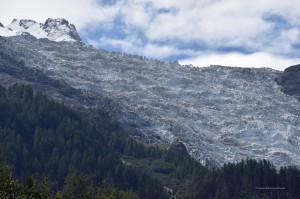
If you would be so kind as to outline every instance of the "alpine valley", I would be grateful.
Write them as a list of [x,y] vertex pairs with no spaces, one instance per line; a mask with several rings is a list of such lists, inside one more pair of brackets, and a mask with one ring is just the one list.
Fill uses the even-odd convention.
[[228,163],[235,163],[247,159],[261,160],[266,159],[278,168],[284,166],[293,166],[300,167],[300,104],[299,100],[300,92],[299,80],[300,74],[300,65],[288,68],[283,72],[267,68],[244,68],[219,66],[197,67],[190,65],[181,65],[176,61],[169,62],[151,59],[141,56],[100,50],[82,42],[74,26],[64,19],[48,19],[44,24],[29,20],[14,20],[11,24],[6,26],[0,25],[0,82],[2,86],[8,87],[16,83],[30,85],[36,92],[40,91],[55,101],[63,103],[71,107],[84,108],[94,112],[100,109],[104,110],[132,137],[139,141],[148,145],[166,146],[175,142],[183,143],[189,154],[207,168],[219,168]]

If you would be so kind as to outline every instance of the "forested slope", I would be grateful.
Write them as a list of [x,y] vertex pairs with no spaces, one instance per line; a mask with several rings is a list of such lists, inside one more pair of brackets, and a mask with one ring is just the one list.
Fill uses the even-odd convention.
[[124,143],[117,143],[125,140],[126,135],[119,131],[117,125],[107,116],[103,113],[98,112],[97,127],[92,122],[88,122],[88,116],[83,116],[83,112],[79,113],[53,101],[49,101],[45,96],[38,93],[34,94],[33,90],[27,86],[16,86],[6,89],[0,86],[0,142],[4,149],[3,158],[12,164],[15,175],[22,178],[35,174],[44,175],[54,184],[54,190],[60,189],[69,175],[76,171],[81,175],[87,176],[91,185],[97,185],[101,182],[126,190],[131,189],[137,192],[141,198],[164,198],[164,192],[162,187],[159,182],[151,178],[140,170],[125,166],[119,159],[119,155],[122,151]]
[[13,173],[21,182],[16,181],[10,174],[9,168],[1,161],[0,178],[0,194],[30,194],[34,190],[40,191],[44,196],[30,196],[34,198],[72,198],[76,197],[83,198],[101,198],[99,194],[103,192],[108,195],[113,193],[128,197],[135,198],[135,194],[128,190],[135,192],[139,198],[167,198],[173,197],[190,199],[195,198],[237,198],[272,198],[300,198],[300,171],[294,167],[285,167],[278,170],[270,163],[264,160],[247,160],[234,164],[226,164],[221,169],[209,170],[193,159],[185,152],[181,143],[176,147],[181,150],[168,150],[167,147],[147,146],[137,142],[128,136],[126,132],[103,110],[93,111],[71,109],[62,104],[49,100],[43,94],[34,92],[31,87],[20,85],[16,85],[8,88],[0,87],[0,143],[3,149],[1,158],[11,165]]

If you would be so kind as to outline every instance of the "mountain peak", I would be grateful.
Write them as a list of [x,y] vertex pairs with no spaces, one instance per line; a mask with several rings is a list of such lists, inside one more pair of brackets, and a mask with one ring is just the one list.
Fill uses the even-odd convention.
[[51,39],[49,40],[63,41],[67,38],[68,40],[68,37],[72,39],[77,41],[81,41],[81,40],[76,30],[75,26],[67,21],[67,20],[63,18],[51,19],[53,18],[48,18],[44,24],[43,29],[44,31],[48,33],[48,35]]
[[52,19],[53,18],[48,18],[45,22],[45,26],[49,26],[50,24],[59,25],[69,25],[69,23],[66,19],[62,18]]
[[24,19],[19,21],[19,26],[24,27],[22,28],[27,29],[33,25],[37,24],[37,22],[33,20],[28,19]]
[[0,27],[0,35],[3,36],[7,37],[21,35],[24,33],[29,34],[37,38],[37,39],[46,38],[50,40],[58,42],[63,41],[78,42],[82,41],[78,34],[74,25],[69,23],[66,19],[60,18],[55,19],[49,18],[48,18],[44,24],[40,23],[37,23],[36,21],[29,19],[24,19],[20,20],[14,19],[10,25],[4,27],[4,26]]

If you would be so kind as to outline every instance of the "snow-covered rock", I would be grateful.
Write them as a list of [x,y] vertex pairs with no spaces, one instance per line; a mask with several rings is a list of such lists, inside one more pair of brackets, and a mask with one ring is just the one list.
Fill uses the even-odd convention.
[[67,20],[61,18],[55,19],[48,18],[44,24],[40,23],[37,23],[37,22],[33,20],[29,20],[25,19],[21,20],[14,19],[11,24],[1,27],[0,25],[0,36],[8,37],[20,35],[26,33],[31,35],[37,38],[38,39],[46,38],[52,41],[60,42],[61,41],[69,41],[73,42],[77,41],[81,41],[81,40],[78,34],[74,25],[69,23]]
[[50,19],[47,19],[43,27],[43,30],[48,33],[48,39],[54,41],[65,41],[74,40],[79,41],[81,40],[78,34],[74,25],[69,23],[67,20],[61,18],[57,19],[53,19],[49,18]]

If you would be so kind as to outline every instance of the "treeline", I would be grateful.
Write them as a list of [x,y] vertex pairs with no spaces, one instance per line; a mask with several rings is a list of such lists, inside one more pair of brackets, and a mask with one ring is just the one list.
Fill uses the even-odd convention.
[[[201,199],[246,199],[251,198],[265,199],[269,198],[276,199],[283,199],[287,198],[294,199],[300,198],[300,171],[294,167],[285,167],[278,170],[270,163],[266,161],[247,160],[234,164],[226,164],[221,169],[209,170],[186,154],[162,148],[145,145],[137,142],[126,134],[114,119],[105,112],[101,110],[92,113],[82,110],[75,110],[48,99],[40,93],[35,93],[30,87],[22,85],[14,85],[13,87],[7,88],[0,87],[0,143],[3,148],[2,158],[11,165],[14,174],[20,181],[17,189],[6,189],[4,184],[0,182],[0,190],[14,190],[19,194],[24,194],[24,190],[36,187],[49,198],[65,199],[72,198],[105,198],[106,196],[99,194],[114,194],[114,198],[136,197],[143,198],[172,198]],[[5,168],[0,175],[9,173]]]

